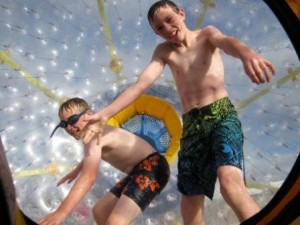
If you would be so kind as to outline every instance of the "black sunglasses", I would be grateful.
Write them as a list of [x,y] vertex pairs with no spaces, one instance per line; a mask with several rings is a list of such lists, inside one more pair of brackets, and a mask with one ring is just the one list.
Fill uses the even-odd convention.
[[54,134],[56,130],[60,127],[62,128],[66,128],[69,125],[73,125],[78,122],[78,121],[82,115],[86,113],[88,109],[85,109],[85,110],[78,114],[71,115],[67,120],[68,121],[61,120],[59,124],[55,127],[50,137],[51,138]]

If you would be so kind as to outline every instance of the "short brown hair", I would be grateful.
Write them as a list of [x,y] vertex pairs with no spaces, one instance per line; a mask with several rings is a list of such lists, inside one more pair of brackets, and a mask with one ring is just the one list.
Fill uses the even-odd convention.
[[156,2],[149,8],[147,16],[149,23],[153,21],[153,18],[155,13],[158,9],[162,7],[166,7],[168,6],[173,9],[174,12],[178,13],[179,11],[179,7],[173,2],[169,0],[161,0]]

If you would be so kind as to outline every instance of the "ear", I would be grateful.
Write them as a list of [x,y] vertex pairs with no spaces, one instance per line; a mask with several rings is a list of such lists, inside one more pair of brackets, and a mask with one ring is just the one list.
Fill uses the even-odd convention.
[[153,31],[156,35],[159,35],[154,27],[153,28],[152,22],[149,22],[149,24]]
[[185,12],[181,7],[178,12],[178,14],[181,18],[182,17],[183,20],[185,20]]

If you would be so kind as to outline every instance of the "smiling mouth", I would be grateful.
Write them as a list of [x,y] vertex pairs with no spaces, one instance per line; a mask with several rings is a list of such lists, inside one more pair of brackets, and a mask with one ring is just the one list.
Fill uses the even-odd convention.
[[169,37],[169,38],[173,38],[177,36],[178,31],[174,31],[176,32],[172,32],[171,36],[170,34]]
[[76,138],[78,138],[82,135],[80,135],[81,133],[79,129],[80,128],[75,128],[77,129],[74,129],[71,133],[72,136]]

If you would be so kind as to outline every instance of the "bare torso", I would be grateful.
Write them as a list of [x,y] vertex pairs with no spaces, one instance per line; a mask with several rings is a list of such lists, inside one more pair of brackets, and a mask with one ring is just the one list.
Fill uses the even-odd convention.
[[97,155],[100,151],[102,160],[106,161],[114,167],[125,173],[131,172],[134,167],[142,160],[155,151],[155,149],[147,142],[141,138],[123,129],[109,126],[105,126],[104,134],[101,139],[101,144],[95,147],[95,149]]
[[224,86],[224,68],[219,49],[214,47],[200,31],[194,31],[189,33],[189,45],[178,46],[169,42],[164,42],[158,47],[159,51],[158,50],[166,64],[168,64],[171,70],[177,86],[177,90],[181,100],[183,114],[194,108],[198,108],[209,104],[223,97],[228,96]]

